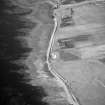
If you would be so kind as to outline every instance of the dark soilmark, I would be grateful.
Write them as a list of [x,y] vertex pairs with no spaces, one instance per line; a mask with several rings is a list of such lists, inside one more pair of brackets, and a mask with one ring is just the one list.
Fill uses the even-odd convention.
[[80,60],[80,57],[76,55],[72,54],[74,53],[67,52],[69,53],[62,51],[60,51],[60,59],[64,61],[76,61]]
[[66,28],[69,27],[67,28],[74,26],[75,25],[73,21],[69,22],[62,23],[60,24],[60,28]]
[[91,35],[79,35],[74,37],[68,38],[58,39],[58,42],[60,49],[66,49],[75,48],[75,43],[78,42],[85,42],[90,40]]
[[74,41],[77,42],[88,41],[88,40],[90,36],[89,34],[87,35],[79,35],[75,37],[74,36]]
[[73,19],[72,18],[71,16],[66,16],[62,18],[61,21],[62,23],[69,22]]
[[99,58],[98,61],[105,65],[105,57],[101,58]]
[[59,45],[61,49],[63,49],[74,48],[75,46],[73,42],[74,41],[65,41],[63,42],[59,40],[58,43],[59,41]]
[[85,1],[86,0],[62,0],[61,4],[62,2],[62,5],[72,4],[74,1],[74,3],[77,2],[77,3]]

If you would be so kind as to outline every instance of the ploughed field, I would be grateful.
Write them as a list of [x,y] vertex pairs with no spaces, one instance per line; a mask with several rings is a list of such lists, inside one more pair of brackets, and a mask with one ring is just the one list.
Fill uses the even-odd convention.
[[[80,102],[81,100],[82,105],[105,105],[105,58],[105,46],[104,48],[105,40],[105,8],[100,7],[92,5],[91,6],[87,5],[88,6],[84,6],[77,8],[74,9],[74,16],[73,16],[75,24],[74,26],[63,28],[58,29],[58,30],[55,36],[56,38],[55,46],[56,45],[58,45],[58,40],[62,41],[63,39],[67,40],[72,41],[69,45],[72,43],[73,43],[75,47],[73,48],[67,47],[69,48],[64,48],[63,44],[60,44],[63,46],[59,47],[59,46],[54,49],[53,50],[57,52],[59,55],[55,61],[53,62],[53,66],[57,73],[58,73],[63,76],[63,78],[67,79],[70,83],[75,96],[79,97]],[[73,40],[74,37],[74,39],[78,36],[77,40],[79,40],[79,36],[81,35],[86,36],[84,35],[89,35],[87,41],[79,41]],[[67,41],[66,44],[67,46]],[[100,47],[101,45],[101,49]]]

